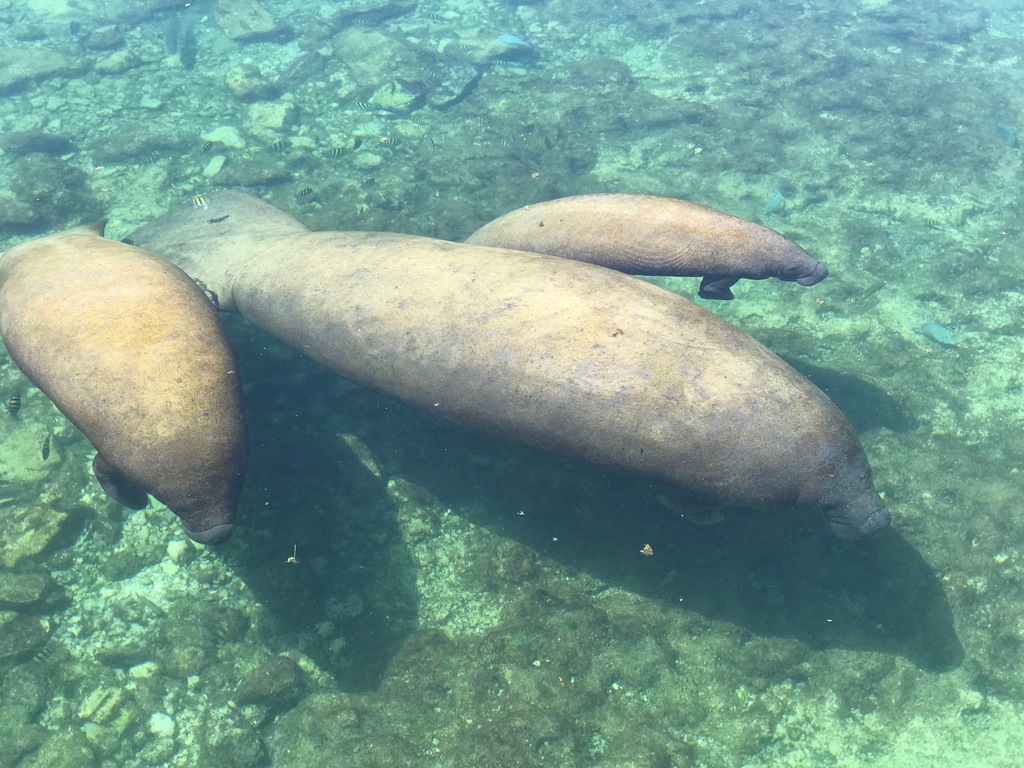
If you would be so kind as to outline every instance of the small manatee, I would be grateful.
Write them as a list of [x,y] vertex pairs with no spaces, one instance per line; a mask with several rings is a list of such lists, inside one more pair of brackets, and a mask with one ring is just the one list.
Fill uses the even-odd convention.
[[628,194],[592,194],[563,198],[525,206],[490,222],[468,237],[467,244],[542,253],[599,265],[635,275],[702,276],[698,294],[705,299],[733,299],[731,288],[740,279],[764,279],[772,277],[806,286],[815,285],[828,276],[827,268],[786,237],[769,228],[696,203],[659,196]]

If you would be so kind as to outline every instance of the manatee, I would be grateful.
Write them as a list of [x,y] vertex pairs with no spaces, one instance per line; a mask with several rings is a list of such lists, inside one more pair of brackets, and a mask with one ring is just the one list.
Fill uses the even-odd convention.
[[93,466],[97,479],[111,498],[136,509],[146,505],[150,493],[180,517],[187,534],[198,542],[213,544],[225,541],[231,535],[243,480],[247,450],[238,376],[214,306],[196,283],[177,267],[130,245],[102,238],[102,225],[79,228],[19,244],[0,256],[0,334],[16,364],[90,440],[97,451]]
[[588,263],[546,255],[388,233],[312,232],[284,212],[237,191],[208,194],[205,212],[180,205],[129,236],[135,243],[171,260],[218,292],[221,308],[233,309],[293,348],[347,378],[453,422],[567,457],[668,482],[696,501],[778,509],[798,508],[822,516],[835,533],[849,537],[866,537],[886,528],[890,516],[873,486],[870,467],[855,432],[832,402],[805,378],[741,330],[682,297],[628,275]]
[[631,274],[675,276],[703,276],[698,295],[706,299],[733,299],[731,288],[740,278],[761,279],[772,277],[810,287],[828,276],[827,268],[786,237],[769,228],[699,204],[666,197],[631,194],[593,194],[558,199],[517,209],[483,226],[465,241],[471,244],[533,251],[597,264]]

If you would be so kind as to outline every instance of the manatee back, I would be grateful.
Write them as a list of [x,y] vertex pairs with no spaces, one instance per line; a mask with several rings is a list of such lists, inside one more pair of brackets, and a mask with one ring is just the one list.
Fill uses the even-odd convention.
[[[312,233],[279,240],[251,268],[235,294],[240,311],[263,328],[342,375],[455,422],[574,458],[671,482],[698,498],[765,507],[833,505],[831,486],[838,470],[864,460],[859,442],[846,420],[815,386],[748,335],[691,302],[643,281],[597,266],[541,255],[381,233]],[[873,493],[869,476],[852,493]]]

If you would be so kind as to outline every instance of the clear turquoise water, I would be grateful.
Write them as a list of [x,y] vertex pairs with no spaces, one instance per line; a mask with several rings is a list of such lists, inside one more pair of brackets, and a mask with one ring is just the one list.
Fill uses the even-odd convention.
[[[665,510],[645,481],[611,476],[458,430],[337,379],[235,318],[226,318],[245,382],[252,448],[243,532],[215,553],[185,543],[173,515],[159,507],[129,514],[106,501],[87,472],[92,448],[6,358],[0,372],[2,400],[18,391],[22,409],[0,425],[0,765],[27,766],[824,766],[1018,766],[1021,737],[1024,539],[1020,509],[1022,296],[1020,41],[1024,6],[1007,2],[687,2],[389,3],[167,3],[0,1],[0,246],[106,215],[116,238],[169,208],[221,188],[244,187],[319,229],[381,229],[460,239],[494,216],[531,202],[590,191],[648,192],[692,199],[777,228],[830,266],[830,279],[808,290],[775,281],[740,284],[735,302],[710,306],[804,371],[846,411],[860,435],[894,518],[892,536],[855,546],[774,516],[733,510],[719,526],[695,527]],[[661,284],[692,297],[695,279],[661,279]],[[930,322],[951,332],[952,346],[920,332]],[[265,23],[262,39],[238,38]]]

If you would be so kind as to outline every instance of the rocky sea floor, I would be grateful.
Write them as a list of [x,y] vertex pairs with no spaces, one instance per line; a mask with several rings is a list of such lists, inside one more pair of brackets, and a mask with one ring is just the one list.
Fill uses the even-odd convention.
[[[842,407],[858,430],[894,519],[890,534],[860,545],[832,540],[811,521],[734,509],[716,526],[695,526],[664,507],[649,482],[605,474],[458,430],[333,377],[234,317],[225,317],[243,376],[252,450],[242,529],[227,547],[205,550],[184,539],[174,515],[158,506],[132,513],[108,502],[90,475],[91,446],[6,358],[0,369],[0,397],[21,396],[17,415],[0,414],[0,766],[599,766],[606,768],[821,766],[1017,766],[1024,729],[1024,521],[1021,486],[1024,245],[1018,131],[1024,131],[1020,54],[1024,6],[992,2],[739,2],[528,3],[359,0],[353,3],[159,2],[0,0],[0,246],[106,215],[116,238],[170,207],[220,188],[241,187],[289,210],[313,228],[394,230],[460,240],[488,219],[530,202],[590,191],[651,192],[699,201],[776,228],[830,266],[830,278],[812,289],[773,281],[739,284],[734,303],[705,303],[804,371]],[[663,286],[693,297],[696,279],[658,279]]]

